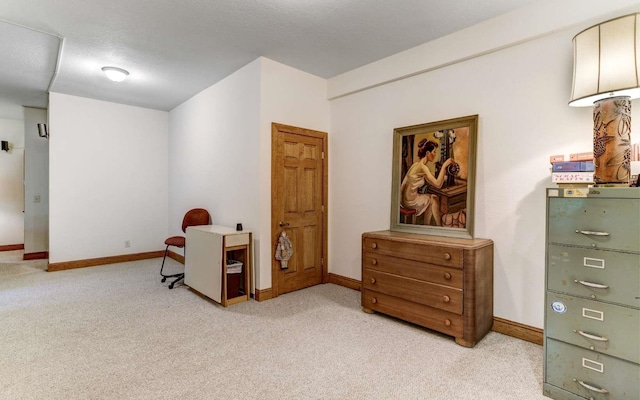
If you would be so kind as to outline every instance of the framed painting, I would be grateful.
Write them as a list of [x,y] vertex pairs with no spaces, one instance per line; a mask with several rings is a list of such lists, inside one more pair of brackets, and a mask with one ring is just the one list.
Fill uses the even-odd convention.
[[399,128],[394,129],[393,152],[391,218],[391,230],[440,236],[467,238],[473,238],[475,173],[478,114],[464,117]]

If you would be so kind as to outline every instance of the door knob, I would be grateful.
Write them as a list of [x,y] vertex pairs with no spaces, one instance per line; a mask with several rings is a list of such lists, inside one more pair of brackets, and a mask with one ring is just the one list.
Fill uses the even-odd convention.
[[281,221],[280,220],[279,225],[281,227],[288,226],[291,224]]

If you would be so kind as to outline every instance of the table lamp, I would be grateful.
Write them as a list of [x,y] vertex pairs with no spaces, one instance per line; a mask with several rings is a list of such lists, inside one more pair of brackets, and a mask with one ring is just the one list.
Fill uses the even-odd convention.
[[603,22],[578,33],[573,39],[574,51],[574,64],[572,93],[569,105],[578,107],[585,106],[593,106],[593,156],[595,169],[593,181],[597,184],[628,184],[630,176],[631,122],[631,100],[640,97],[640,13],[635,13]]

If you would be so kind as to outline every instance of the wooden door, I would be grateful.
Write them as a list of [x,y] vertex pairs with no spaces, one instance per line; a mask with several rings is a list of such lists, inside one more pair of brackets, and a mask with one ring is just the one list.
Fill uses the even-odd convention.
[[[272,226],[271,234],[272,242],[272,282],[273,296],[286,293],[322,283],[327,281],[326,251],[327,201],[327,133],[273,123],[272,128]],[[286,269],[282,269],[282,263],[274,258],[278,239],[284,230],[292,243],[293,253]]]

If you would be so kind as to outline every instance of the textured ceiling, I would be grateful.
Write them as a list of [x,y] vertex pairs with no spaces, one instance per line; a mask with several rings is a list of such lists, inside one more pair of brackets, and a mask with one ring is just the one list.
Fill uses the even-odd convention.
[[47,107],[47,96],[46,92],[55,70],[59,44],[59,38],[18,26],[0,22],[0,53],[1,57],[0,80],[0,118],[11,117],[22,118],[22,105],[41,107]]
[[[3,55],[3,66],[0,70],[0,90],[11,89],[11,84],[24,86],[23,101],[27,101],[29,90],[46,91],[55,67],[58,37],[64,38],[58,74],[50,91],[164,110],[169,110],[258,57],[263,56],[321,77],[328,78],[467,27],[533,2],[528,0],[281,0],[1,0],[0,19],[11,23],[0,23],[0,49]],[[117,84],[108,81],[99,69],[107,64],[129,70],[131,75],[125,82]],[[5,68],[7,58],[11,68]],[[31,28],[26,30],[13,24]]]

